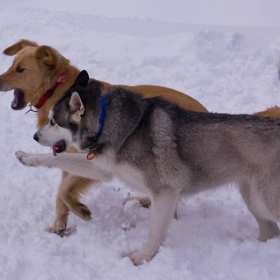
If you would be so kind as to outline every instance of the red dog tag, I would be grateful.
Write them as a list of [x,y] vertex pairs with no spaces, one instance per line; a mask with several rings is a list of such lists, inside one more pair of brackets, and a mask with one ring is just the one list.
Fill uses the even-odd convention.
[[86,157],[88,159],[86,160],[91,160],[95,158],[96,154],[94,151],[90,150]]

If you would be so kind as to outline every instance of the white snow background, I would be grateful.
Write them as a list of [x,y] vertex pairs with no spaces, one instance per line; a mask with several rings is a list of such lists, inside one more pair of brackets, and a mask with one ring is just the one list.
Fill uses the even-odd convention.
[[[167,238],[156,256],[149,262],[137,267],[123,254],[140,249],[146,237],[149,223],[150,210],[141,208],[135,201],[123,206],[122,201],[130,191],[116,180],[104,185],[99,189],[93,189],[82,199],[92,210],[93,219],[88,223],[70,214],[68,226],[73,234],[62,238],[46,231],[54,220],[55,199],[60,179],[61,171],[42,168],[30,168],[22,166],[15,158],[14,152],[19,149],[31,152],[50,152],[32,139],[35,130],[36,116],[32,113],[11,110],[12,91],[0,94],[0,173],[1,179],[0,202],[0,280],[7,280],[80,280],[105,280],[109,279],[132,280],[136,279],[167,280],[216,280],[221,279],[280,280],[280,238],[275,238],[265,243],[257,242],[258,229],[256,222],[247,209],[233,185],[185,199],[179,204],[179,220],[173,220]],[[52,0],[44,1],[20,0],[1,1],[0,20],[0,51],[22,38],[53,46],[79,68],[88,70],[91,77],[117,84],[152,84],[170,87],[188,94],[197,99],[212,112],[252,113],[280,103],[280,85],[278,75],[278,66],[280,47],[280,2],[276,0],[196,0],[139,0],[135,1],[93,0]],[[0,54],[0,73],[4,73],[11,64],[13,58]]]

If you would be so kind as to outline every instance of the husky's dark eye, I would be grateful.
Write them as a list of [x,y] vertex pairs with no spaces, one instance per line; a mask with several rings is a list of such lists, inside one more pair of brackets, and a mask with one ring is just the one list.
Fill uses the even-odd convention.
[[55,125],[55,123],[51,118],[50,120],[50,125],[53,126]]
[[17,74],[18,73],[22,73],[25,69],[20,67],[19,65],[16,69]]

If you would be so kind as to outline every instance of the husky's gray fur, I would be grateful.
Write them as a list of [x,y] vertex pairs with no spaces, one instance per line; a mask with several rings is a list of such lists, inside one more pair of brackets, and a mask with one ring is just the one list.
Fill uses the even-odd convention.
[[[257,221],[260,229],[259,240],[264,241],[280,234],[276,222],[280,220],[280,121],[247,115],[235,115],[193,112],[184,110],[160,98],[145,99],[119,88],[111,88],[104,93],[107,103],[107,115],[102,133],[96,144],[91,142],[98,130],[100,113],[100,85],[94,82],[86,86],[79,86],[87,83],[79,81],[87,78],[85,72],[81,72],[73,88],[69,89],[62,98],[54,106],[50,114],[50,122],[44,125],[34,136],[40,144],[51,146],[61,139],[65,140],[67,147],[74,144],[79,150],[81,154],[62,153],[55,157],[51,154],[35,155],[17,152],[17,156],[24,165],[57,167],[76,175],[103,180],[117,176],[130,186],[147,193],[152,200],[151,221],[147,240],[141,250],[131,255],[132,261],[137,264],[150,260],[155,254],[164,238],[173,215],[179,196],[188,195],[215,188],[230,183],[235,183],[239,186],[243,198],[249,209]],[[88,161],[85,155],[95,145],[97,154],[94,160]]]

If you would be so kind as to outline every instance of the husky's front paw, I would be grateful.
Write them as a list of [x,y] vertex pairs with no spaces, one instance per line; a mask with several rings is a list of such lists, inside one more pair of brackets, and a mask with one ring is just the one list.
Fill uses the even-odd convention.
[[144,261],[148,261],[147,262],[151,260],[155,254],[156,253],[147,250],[143,250],[143,249],[138,252],[132,253],[130,256],[131,262],[132,260],[133,264],[137,266],[143,264]]
[[39,160],[37,156],[33,154],[29,154],[22,151],[17,151],[15,154],[18,160],[23,164],[29,166],[39,166],[40,164]]

